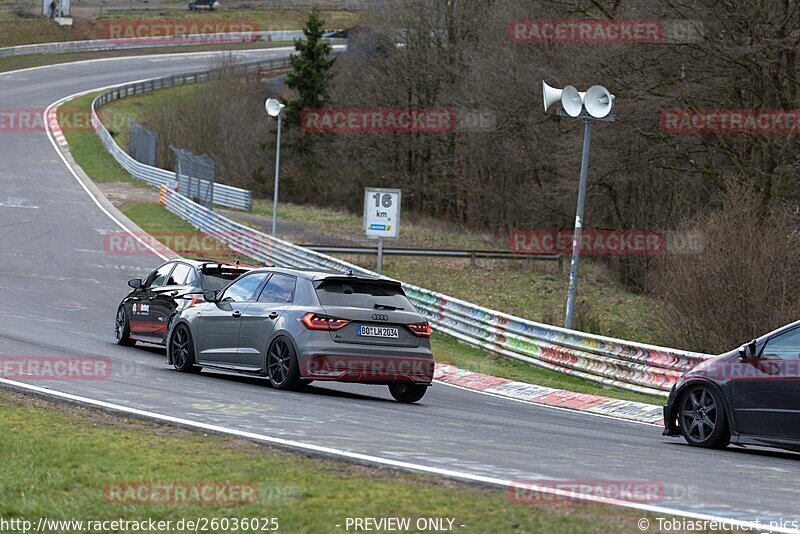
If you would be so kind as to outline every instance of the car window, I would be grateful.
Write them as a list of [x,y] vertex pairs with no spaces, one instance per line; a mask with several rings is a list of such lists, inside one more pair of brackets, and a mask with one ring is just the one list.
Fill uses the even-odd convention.
[[316,292],[322,306],[340,306],[373,309],[377,305],[389,306],[414,312],[414,308],[401,288],[395,284],[389,284],[378,281],[364,280],[336,280],[325,280],[316,288]]
[[283,303],[290,302],[293,296],[296,280],[294,276],[287,275],[276,273],[270,279],[262,291],[257,302],[268,303]]
[[765,358],[796,359],[800,359],[800,328],[795,328],[770,339],[763,350],[761,355]]
[[184,285],[187,277],[193,269],[189,265],[182,263],[178,263],[175,268],[171,275],[171,279],[169,285]]
[[197,276],[195,268],[191,267],[190,268],[187,278],[184,283],[184,285],[195,286],[199,286],[198,276]]
[[229,283],[249,271],[246,270],[225,267],[221,268],[217,267],[203,267],[202,272],[204,290],[214,290],[218,291],[226,287]]
[[161,287],[167,285],[168,277],[175,264],[176,263],[171,262],[165,264],[152,273],[151,274],[144,285],[150,288]]
[[269,273],[259,273],[242,277],[225,290],[221,298],[222,301],[233,302],[248,302],[254,299],[255,293],[261,284],[269,275]]

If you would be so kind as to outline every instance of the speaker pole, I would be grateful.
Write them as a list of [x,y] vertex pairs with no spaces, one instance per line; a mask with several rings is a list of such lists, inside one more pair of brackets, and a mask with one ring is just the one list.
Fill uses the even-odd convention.
[[565,328],[569,329],[573,329],[575,303],[579,270],[581,241],[587,183],[590,144],[592,120],[587,118],[582,120],[585,124],[579,187],[578,201],[572,245],[569,284],[565,322]]

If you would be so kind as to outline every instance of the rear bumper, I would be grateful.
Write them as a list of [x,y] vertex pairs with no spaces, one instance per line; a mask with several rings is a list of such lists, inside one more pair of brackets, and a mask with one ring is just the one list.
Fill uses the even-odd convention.
[[435,366],[432,353],[425,347],[410,348],[369,346],[337,343],[336,346],[308,346],[298,352],[298,362],[302,378],[314,380],[381,384],[404,383],[428,384],[432,383]]

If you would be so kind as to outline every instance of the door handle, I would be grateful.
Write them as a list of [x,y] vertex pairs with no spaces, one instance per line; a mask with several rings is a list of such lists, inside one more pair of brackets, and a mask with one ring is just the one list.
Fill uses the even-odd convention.
[[235,311],[234,313],[233,311],[232,317],[236,318],[241,317],[241,312],[239,311]]
[[269,314],[269,318],[274,320],[275,319],[280,315],[276,312],[272,312]]

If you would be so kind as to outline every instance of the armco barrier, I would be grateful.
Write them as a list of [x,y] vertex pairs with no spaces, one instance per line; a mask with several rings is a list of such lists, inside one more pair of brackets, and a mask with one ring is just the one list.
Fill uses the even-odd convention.
[[[665,395],[677,378],[708,355],[636,343],[573,331],[529,321],[408,284],[403,284],[404,289],[417,310],[428,319],[435,329],[473,345],[538,366],[612,386],[643,393]],[[324,268],[378,276],[373,272],[342,260],[283,241],[245,226],[201,206],[172,190],[165,190],[164,195],[167,209],[183,218],[199,230],[216,238],[234,250],[269,265],[308,268]]]
[[[114,139],[99,119],[97,110],[111,101],[160,89],[207,81],[213,78],[219,72],[214,70],[165,77],[119,86],[101,93],[93,101],[91,115],[92,124],[103,144],[121,166],[133,176],[155,186],[164,185],[175,179],[175,172],[146,165],[135,160],[116,144]],[[218,183],[214,183],[213,204],[239,209],[250,210],[252,206],[252,195],[250,191]],[[268,60],[240,65],[244,70],[276,70],[288,67],[288,59],[281,60]]]
[[[264,42],[281,41],[291,41],[304,38],[303,30],[276,30],[272,31],[238,32],[145,37],[57,42],[25,45],[4,48],[0,48],[0,57],[6,57],[45,54],[57,54],[83,52],[91,52],[178,46],[204,45],[211,44],[230,44]],[[327,36],[340,30],[326,30]]]
[[[403,284],[404,289],[419,312],[429,320],[435,329],[475,346],[540,367],[628,390],[657,395],[665,395],[680,375],[709,355],[637,343],[579,332],[534,322],[492,310],[458,299],[408,284]],[[169,189],[162,193],[167,209],[183,218],[202,232],[212,235],[232,249],[267,264],[291,267],[326,268],[378,276],[373,272],[342,260],[286,242],[244,226],[201,206]],[[92,121],[105,146],[128,172],[155,185],[165,184],[175,173],[139,164],[117,146],[97,116],[96,110],[101,104],[117,98],[170,86],[207,80],[212,75],[206,72],[158,79],[113,89],[102,94],[92,104]],[[266,69],[285,68],[285,60],[262,62],[246,65],[247,69]],[[235,196],[226,200],[228,206],[241,199]],[[218,192],[219,185],[215,185],[215,203]]]

